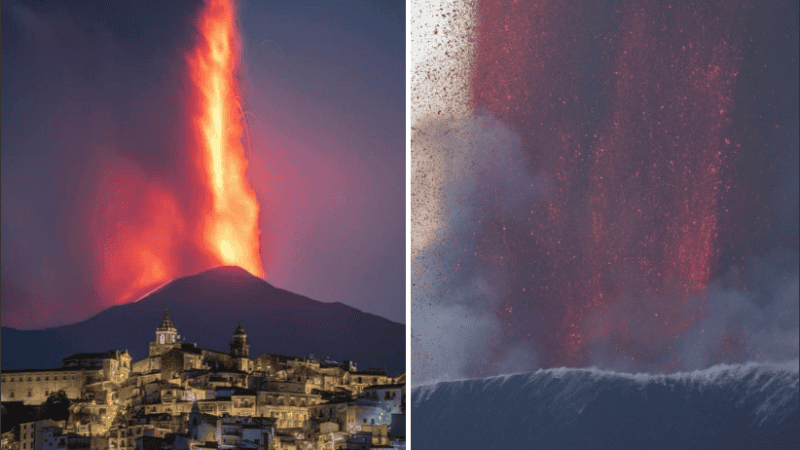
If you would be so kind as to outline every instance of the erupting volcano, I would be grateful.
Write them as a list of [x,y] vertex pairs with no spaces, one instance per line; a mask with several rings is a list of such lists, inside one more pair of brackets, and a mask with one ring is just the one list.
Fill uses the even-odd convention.
[[198,133],[202,136],[203,150],[201,158],[207,175],[207,188],[211,195],[210,210],[204,219],[203,234],[207,248],[222,265],[237,265],[262,278],[265,274],[262,264],[259,245],[258,202],[246,174],[248,163],[243,144],[242,108],[238,100],[235,72],[238,66],[239,44],[235,21],[235,7],[232,0],[208,0],[198,23],[202,38],[195,51],[188,59],[192,77],[197,87],[200,98],[201,112],[195,119]]
[[2,6],[2,235],[2,326],[25,329],[59,326],[83,320],[111,306],[133,302],[167,282],[222,266],[236,266],[283,289],[328,302],[340,302],[400,322],[405,320],[404,291],[405,91],[405,4],[399,1],[376,5],[340,2],[288,7],[273,2],[224,0],[149,2],[41,2],[34,0],[12,0]]
[[[627,371],[669,372],[751,360],[762,360],[775,341],[786,339],[786,347],[769,355],[774,361],[796,353],[796,322],[777,325],[774,337],[755,343],[774,325],[775,315],[797,311],[796,256],[789,240],[767,240],[758,234],[769,226],[796,230],[797,223],[773,216],[765,199],[784,187],[766,188],[765,175],[781,171],[781,159],[758,155],[797,152],[788,146],[772,150],[765,136],[796,120],[796,100],[790,118],[754,114],[760,94],[768,108],[778,95],[759,85],[764,74],[751,69],[779,58],[767,51],[769,39],[796,43],[796,34],[760,32],[775,10],[760,16],[748,2],[627,2],[623,4],[483,0],[466,6],[444,0],[418,21],[413,36],[424,50],[416,64],[411,87],[421,105],[412,110],[412,209],[416,229],[412,234],[412,313],[419,378],[476,377],[547,367],[584,367],[593,365]],[[797,84],[780,76],[783,92]],[[747,284],[745,277],[774,280]]]
[[186,102],[194,107],[192,119],[194,136],[187,138],[185,165],[197,173],[191,177],[193,184],[178,192],[148,176],[132,162],[111,159],[102,162],[103,174],[98,189],[98,200],[89,230],[96,245],[95,252],[102,295],[120,303],[132,300],[148,290],[169,280],[221,265],[236,265],[261,278],[265,276],[260,253],[259,204],[247,175],[248,161],[243,142],[244,127],[236,77],[240,49],[235,20],[235,6],[233,0],[208,0],[200,13],[197,26],[199,32],[194,50],[187,56],[190,78],[187,82],[191,99]]

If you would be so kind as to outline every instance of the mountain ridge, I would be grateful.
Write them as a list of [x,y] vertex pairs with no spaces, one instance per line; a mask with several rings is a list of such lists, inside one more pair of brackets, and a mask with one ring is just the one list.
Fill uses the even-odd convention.
[[113,348],[129,349],[135,361],[147,357],[147,345],[152,340],[165,308],[169,310],[183,340],[205,348],[225,351],[239,320],[247,331],[253,360],[263,353],[276,353],[301,357],[309,354],[341,360],[353,360],[361,366],[382,368],[395,375],[404,372],[405,352],[405,326],[385,318],[364,312],[340,302],[324,303],[276,287],[236,266],[222,266],[168,282],[136,301],[110,307],[80,322],[41,330],[21,330],[2,326],[2,369],[59,367],[62,359],[70,354],[85,351],[103,351]]

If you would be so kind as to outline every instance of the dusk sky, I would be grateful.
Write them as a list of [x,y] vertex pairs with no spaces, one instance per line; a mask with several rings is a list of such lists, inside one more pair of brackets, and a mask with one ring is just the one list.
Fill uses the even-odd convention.
[[[159,224],[178,215],[190,226],[204,200],[194,188],[191,112],[192,88],[186,58],[197,38],[196,18],[202,2],[166,2],[158,9],[148,2],[54,3],[7,1],[2,6],[2,325],[26,329],[62,325],[82,320],[120,301],[111,287],[125,284],[125,253],[114,236],[153,237],[140,224]],[[275,286],[325,302],[337,301],[398,322],[405,323],[405,65],[405,2],[305,2],[292,6],[271,5],[278,2],[240,1],[238,14],[242,40],[242,101],[252,137],[249,173],[260,206],[261,252],[266,280]],[[201,249],[182,243],[173,262],[183,276],[208,268]],[[165,191],[175,198],[173,203],[149,202]]]
[[415,383],[531,371],[544,367],[589,367],[662,373],[747,361],[782,361],[798,357],[798,6],[796,1],[743,2],[733,1],[534,2],[418,0],[411,9],[411,41],[412,161],[412,378]]

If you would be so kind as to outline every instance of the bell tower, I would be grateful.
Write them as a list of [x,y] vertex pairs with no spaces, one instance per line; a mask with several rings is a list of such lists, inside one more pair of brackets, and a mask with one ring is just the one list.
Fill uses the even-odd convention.
[[175,347],[180,345],[180,341],[178,339],[177,329],[170,316],[168,310],[165,309],[165,312],[161,322],[156,329],[156,337],[155,341],[150,343],[149,356],[157,356],[162,354]]
[[233,339],[230,344],[230,355],[234,360],[237,369],[246,372],[250,372],[252,363],[249,358],[249,345],[247,342],[247,335],[240,322],[234,332]]

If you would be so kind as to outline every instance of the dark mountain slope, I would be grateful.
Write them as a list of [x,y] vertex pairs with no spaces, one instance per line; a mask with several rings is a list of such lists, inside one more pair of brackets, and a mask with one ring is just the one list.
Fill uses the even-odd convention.
[[313,354],[338,360],[354,360],[360,368],[381,367],[394,376],[405,372],[405,326],[339,303],[323,303],[277,288],[237,267],[219,267],[199,274],[173,280],[136,302],[112,307],[80,323],[43,330],[24,331],[2,327],[2,369],[60,367],[62,358],[78,352],[98,352],[113,348],[128,349],[135,361],[147,357],[148,342],[154,340],[155,330],[167,307],[183,340],[205,348],[227,351],[238,320],[248,333],[252,359],[265,352],[296,356]]

